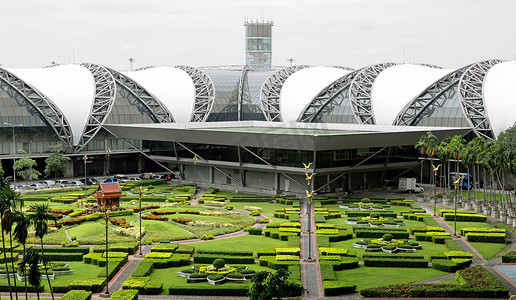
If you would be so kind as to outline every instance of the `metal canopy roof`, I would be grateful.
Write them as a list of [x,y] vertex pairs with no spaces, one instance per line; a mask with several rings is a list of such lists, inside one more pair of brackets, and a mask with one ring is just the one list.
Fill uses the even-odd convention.
[[422,135],[431,130],[441,141],[445,136],[463,135],[469,132],[472,128],[389,126],[353,124],[288,123],[252,121],[241,122],[234,122],[183,123],[139,124],[117,125],[104,123],[103,127],[117,136],[123,138],[189,143],[272,148],[281,149],[315,151],[391,146],[415,145]]

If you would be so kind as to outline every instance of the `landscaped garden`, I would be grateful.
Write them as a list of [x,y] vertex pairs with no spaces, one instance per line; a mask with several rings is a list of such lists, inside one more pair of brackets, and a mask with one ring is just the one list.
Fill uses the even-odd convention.
[[[193,295],[244,296],[267,280],[262,270],[277,275],[293,295],[301,294],[301,239],[300,200],[293,196],[273,197],[220,191],[211,188],[200,197],[197,205],[191,205],[194,189],[190,186],[170,186],[161,181],[142,181],[141,196],[139,187],[128,183],[120,185],[124,194],[119,205],[106,212],[97,206],[93,186],[87,190],[63,189],[45,193],[30,192],[17,198],[14,193],[9,203],[18,203],[5,211],[13,214],[12,240],[8,238],[9,230],[5,230],[3,266],[0,270],[0,290],[5,291],[16,282],[18,292],[24,291],[26,279],[30,291],[50,292],[49,281],[53,292],[68,293],[66,297],[86,299],[90,294],[78,294],[77,290],[99,293],[105,285],[106,273],[111,280],[138,250],[141,227],[143,245],[151,244],[149,252],[123,285],[119,297],[134,297],[134,289],[141,295]],[[313,203],[316,240],[319,252],[318,257],[324,294],[328,296],[359,292],[365,296],[387,297],[405,295],[435,296],[439,289],[451,295],[468,297],[474,293],[500,295],[508,292],[477,265],[474,270],[483,278],[472,278],[470,266],[475,255],[463,249],[433,217],[413,201],[402,198],[354,198],[316,197]],[[472,211],[458,210],[457,231],[487,260],[505,249],[505,229],[488,224],[485,217]],[[19,240],[17,224],[22,221],[21,213],[46,226],[45,230],[27,223],[27,238]],[[457,279],[441,285],[411,285],[415,282],[438,277],[458,271]],[[437,212],[450,227],[454,227],[454,212],[443,209]],[[40,281],[35,289],[28,278],[39,270]],[[31,268],[28,259],[36,255],[36,268]],[[106,254],[106,220],[108,249]],[[26,202],[20,208],[18,199]],[[41,254],[48,259],[42,264]],[[481,288],[475,287],[478,283],[486,284]],[[25,251],[27,259],[19,257]],[[397,285],[386,290],[385,285]],[[289,270],[283,274],[275,270]],[[9,272],[15,277],[5,278]],[[41,253],[41,242],[46,245]]]

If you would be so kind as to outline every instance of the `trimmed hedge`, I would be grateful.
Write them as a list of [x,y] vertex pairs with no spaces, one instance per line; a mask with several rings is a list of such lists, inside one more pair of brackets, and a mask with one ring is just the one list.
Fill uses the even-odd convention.
[[355,225],[357,226],[353,226],[353,232],[355,232],[358,230],[378,231],[384,231],[389,233],[396,232],[407,232],[407,230],[403,228],[397,228],[379,227],[375,227],[365,226]]
[[394,239],[408,239],[409,237],[409,232],[407,231],[404,232],[400,231],[390,231],[370,230],[356,230],[354,235],[358,238],[380,238],[385,234],[392,234]]
[[466,236],[467,241],[472,242],[494,243],[505,243],[505,233],[467,233]]
[[[44,247],[43,249],[46,256],[47,254],[48,253],[79,253],[86,254],[90,252],[90,248],[88,247]],[[35,246],[34,245],[33,249],[41,251],[41,247]]]
[[347,210],[346,213],[347,217],[366,217],[370,216],[371,213],[378,213],[381,217],[388,218],[396,218],[397,216],[396,212],[390,211],[368,210]]
[[189,285],[187,286],[183,285],[177,286],[173,286],[169,287],[169,295],[190,295],[213,296],[247,296],[249,288],[249,286],[247,285],[238,286],[234,285],[226,285],[222,284],[224,285],[219,285],[215,288],[210,286],[203,286]]
[[465,236],[468,233],[505,233],[506,231],[505,229],[493,228],[461,228],[460,231],[461,235]]
[[515,263],[516,261],[516,251],[510,251],[502,255],[502,263]]
[[283,268],[285,269],[292,265],[298,265],[300,264],[299,260],[297,261],[277,261],[275,257],[276,256],[261,256],[259,259],[260,266],[264,266],[269,267],[273,269],[278,269]]
[[342,281],[323,281],[324,296],[335,296],[354,293],[356,289],[356,285],[348,282]]
[[436,259],[435,258],[432,262],[432,267],[437,270],[448,272],[452,273],[457,271],[458,269],[458,264],[450,260]]
[[200,249],[196,251],[198,255],[199,254],[209,254],[214,255],[233,256],[253,256],[253,251],[246,251],[230,250],[226,250],[222,251],[216,250]]
[[83,259],[83,253],[49,253],[45,252],[44,255],[46,258],[52,261],[82,261]]
[[413,259],[423,259],[426,257],[423,255],[408,253],[389,254],[385,253],[363,253],[362,256],[364,259],[367,258],[375,258],[396,259],[406,259],[404,260]]
[[149,262],[141,262],[133,272],[131,275],[131,277],[145,277],[150,275],[153,269],[153,264]]
[[218,255],[200,254],[196,254],[193,256],[194,262],[194,263],[198,263],[203,264],[203,263],[212,264],[215,259],[219,259],[220,258],[224,259],[226,263],[231,264],[253,264],[254,262],[254,257],[250,256],[251,257],[243,256],[224,256]]
[[92,293],[91,291],[79,290],[71,290],[61,297],[61,300],[90,300],[92,295]]
[[389,267],[412,268],[428,268],[428,262],[423,259],[398,259],[376,258],[364,258],[364,265],[368,267]]
[[[457,213],[457,221],[468,222],[486,222],[487,220],[487,216],[482,215],[470,214],[461,214]],[[452,213],[444,213],[444,220],[447,221],[454,221],[456,216]]]
[[324,281],[332,280],[336,280],[335,273],[332,265],[330,264],[321,263],[320,266],[321,279]]
[[120,290],[115,292],[111,295],[110,300],[138,300],[138,290]]
[[262,228],[256,227],[251,227],[248,229],[248,233],[252,235],[261,235],[262,233]]

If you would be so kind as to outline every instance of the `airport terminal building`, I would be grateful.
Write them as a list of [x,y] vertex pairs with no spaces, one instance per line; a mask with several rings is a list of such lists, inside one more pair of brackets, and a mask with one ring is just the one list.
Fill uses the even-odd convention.
[[7,175],[12,174],[12,158],[24,155],[35,158],[42,170],[51,145],[62,144],[64,152],[73,159],[66,172],[67,176],[84,175],[82,156],[86,153],[91,161],[87,169],[88,176],[149,171],[177,170],[185,180],[205,184],[216,183],[233,187],[244,186],[268,190],[303,192],[306,186],[303,163],[312,163],[311,170],[315,172],[315,190],[335,192],[377,186],[405,171],[417,173],[418,158],[413,145],[429,130],[441,139],[449,135],[481,136],[492,139],[515,123],[516,61],[488,60],[473,63],[458,69],[445,69],[434,65],[383,63],[356,69],[339,66],[314,66],[300,65],[277,67],[271,65],[271,22],[246,23],[246,65],[198,67],[180,65],[176,66],[148,67],[124,72],[93,63],[54,65],[38,69],[18,69],[0,66],[0,159]]

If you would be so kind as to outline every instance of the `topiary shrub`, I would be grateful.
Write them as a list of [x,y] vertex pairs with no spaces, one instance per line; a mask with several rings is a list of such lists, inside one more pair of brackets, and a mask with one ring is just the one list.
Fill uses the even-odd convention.
[[251,211],[250,214],[252,216],[260,216],[261,214],[259,211],[255,210],[256,211]]
[[230,273],[226,275],[227,278],[242,279],[244,278],[243,274],[239,272],[232,272],[234,273]]
[[370,214],[370,218],[374,219],[378,219],[380,218],[380,214],[376,212],[371,212]]
[[392,241],[393,237],[393,235],[389,233],[385,234],[382,237],[383,241],[388,241],[386,242]]
[[372,201],[368,198],[362,198],[361,201],[363,203],[369,203]]
[[209,275],[208,278],[210,280],[216,281],[219,280],[224,279],[224,276],[219,274],[211,274],[213,275]]
[[213,262],[213,266],[217,269],[223,268],[225,266],[225,262],[224,259],[215,259]]

